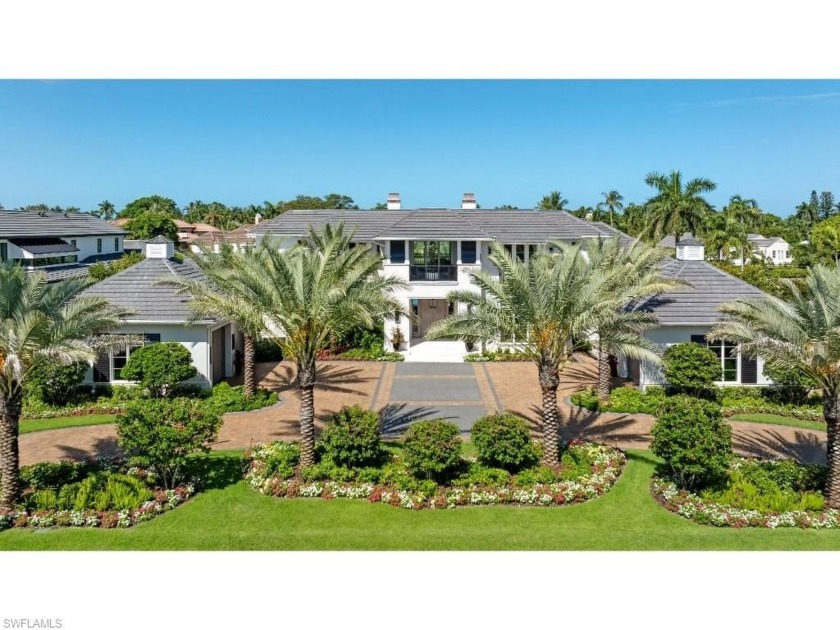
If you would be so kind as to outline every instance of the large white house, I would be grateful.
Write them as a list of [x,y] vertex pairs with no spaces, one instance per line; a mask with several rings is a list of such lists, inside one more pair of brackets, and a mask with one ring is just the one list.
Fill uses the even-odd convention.
[[[775,265],[786,265],[792,263],[792,256],[789,243],[781,237],[774,237],[766,238],[759,234],[749,233],[747,237],[749,248],[742,259],[741,253],[732,248],[730,261],[737,266],[743,266],[745,257],[748,263],[752,260],[766,261]],[[675,250],[676,244],[674,235],[665,236],[657,245]],[[680,242],[686,239],[698,240],[693,234],[686,232],[680,238]]]
[[27,269],[44,271],[49,281],[87,275],[89,266],[100,261],[114,260],[123,256],[125,231],[87,213],[69,213],[22,211],[0,211],[0,261],[13,260]]
[[[268,236],[281,249],[289,248],[307,236],[309,229],[344,222],[346,228],[355,230],[355,242],[369,244],[383,257],[383,273],[407,280],[409,288],[397,294],[406,310],[416,315],[413,322],[405,318],[385,322],[385,344],[387,349],[395,328],[401,329],[407,351],[422,343],[429,326],[452,312],[458,305],[447,302],[446,297],[451,290],[476,290],[469,277],[470,270],[482,269],[492,276],[499,276],[499,271],[489,259],[489,249],[492,243],[500,243],[512,254],[525,262],[550,239],[575,243],[588,238],[617,238],[632,242],[630,237],[604,224],[579,219],[563,211],[527,210],[477,210],[474,195],[466,194],[459,209],[402,209],[398,194],[391,193],[387,210],[308,210],[292,211],[261,223],[250,230],[257,243]],[[675,257],[666,266],[666,273],[689,281],[693,287],[663,295],[641,306],[659,316],[660,325],[646,334],[662,347],[675,343],[693,341],[706,344],[704,336],[719,318],[717,307],[724,302],[739,297],[759,297],[766,295],[755,287],[719,270],[705,260],[702,243],[692,239],[681,242]],[[719,344],[709,344],[721,359],[721,384],[765,383],[760,365],[741,356],[737,348]],[[630,375],[642,386],[663,382],[659,368],[621,360],[621,375]]]

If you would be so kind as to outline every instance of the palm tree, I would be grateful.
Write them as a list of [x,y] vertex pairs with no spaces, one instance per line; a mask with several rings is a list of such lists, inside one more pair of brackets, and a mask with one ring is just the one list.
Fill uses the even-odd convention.
[[[684,281],[663,277],[662,264],[669,256],[662,248],[651,248],[638,241],[625,247],[616,239],[594,241],[588,245],[588,265],[610,280],[602,288],[602,293],[614,295],[618,304],[617,309],[597,325],[594,331],[597,337],[598,371],[597,391],[600,399],[606,399],[610,393],[610,355],[622,355],[635,359],[659,360],[654,347],[645,339],[640,339],[640,333],[658,323],[655,316],[630,305],[641,306],[645,299],[679,287],[688,286]],[[640,354],[639,345],[644,350]]]
[[795,217],[803,221],[807,225],[808,231],[819,221],[819,206],[811,202],[801,202],[795,209]]
[[657,190],[657,194],[645,203],[649,222],[646,233],[653,238],[658,239],[674,233],[677,242],[684,231],[697,232],[703,225],[706,218],[712,211],[711,205],[702,197],[702,193],[713,191],[717,187],[711,180],[700,178],[690,180],[684,184],[680,171],[673,170],[667,176],[653,171],[645,177],[645,183]]
[[403,305],[392,295],[395,290],[408,288],[404,280],[380,275],[381,258],[365,246],[350,247],[352,234],[344,232],[343,223],[334,228],[328,224],[318,233],[310,229],[308,241],[290,250],[280,251],[268,240],[264,240],[253,255],[234,257],[237,291],[241,292],[244,304],[253,311],[248,321],[260,321],[263,332],[278,344],[286,358],[296,363],[300,402],[301,464],[306,466],[314,464],[314,389],[317,379],[316,355],[329,346],[331,340],[360,324],[371,328],[378,319],[388,315],[406,314]]
[[78,296],[91,282],[86,279],[73,279],[48,284],[44,272],[28,272],[13,262],[0,263],[0,473],[0,510],[11,510],[20,497],[18,437],[24,387],[36,368],[47,363],[68,364],[83,361],[92,362],[102,349],[124,345],[130,339],[95,335],[113,330],[131,312],[111,306],[104,298]]
[[564,210],[568,202],[562,195],[560,191],[551,191],[548,195],[544,196],[538,203],[538,208],[546,210]]
[[[542,399],[544,462],[549,465],[559,464],[559,421],[556,397],[562,371],[570,361],[574,352],[584,347],[588,335],[616,316],[627,303],[630,292],[624,290],[618,271],[608,264],[606,256],[588,259],[584,249],[597,249],[598,243],[588,242],[584,244],[551,243],[558,253],[539,252],[527,265],[512,257],[498,244],[493,244],[490,257],[501,272],[498,279],[482,271],[470,272],[471,279],[480,291],[464,290],[451,292],[446,298],[467,308],[434,324],[426,338],[453,338],[497,343],[500,339],[513,339],[537,366]],[[614,336],[614,346],[624,352],[651,359],[655,356],[645,340]],[[638,320],[626,325],[629,331],[635,323],[647,323],[640,313]]]
[[736,219],[733,213],[724,211],[719,213],[712,213],[707,218],[703,230],[703,237],[707,252],[717,252],[717,260],[731,260],[734,252],[740,251],[742,264],[746,264],[745,254],[747,250],[752,250],[752,245],[748,238],[747,226]]
[[98,208],[91,213],[98,217],[106,221],[112,221],[116,216],[116,212],[114,204],[108,200],[104,200],[98,204]]
[[158,281],[160,285],[177,287],[180,293],[191,295],[190,308],[193,314],[192,321],[196,321],[208,316],[219,316],[232,321],[243,334],[243,393],[246,399],[252,399],[256,391],[255,356],[255,341],[259,337],[263,324],[258,312],[249,303],[249,289],[240,282],[239,269],[249,266],[259,265],[259,262],[242,259],[256,257],[255,251],[236,252],[230,246],[224,246],[218,254],[205,249],[191,258],[193,262],[203,273],[206,279],[200,280],[177,274]]
[[707,334],[708,339],[724,339],[740,344],[742,354],[754,358],[763,358],[766,366],[793,370],[809,377],[821,385],[823,398],[823,411],[827,432],[827,450],[828,478],[825,491],[826,505],[831,508],[840,508],[840,406],[840,266],[815,265],[801,287],[789,279],[783,281],[791,297],[787,302],[773,296],[757,300],[739,300],[723,305],[720,309],[727,317]]
[[598,209],[606,208],[609,212],[610,226],[614,225],[613,217],[615,212],[620,212],[623,208],[623,196],[618,193],[618,191],[612,190],[606,193],[602,193],[604,200],[597,205]]

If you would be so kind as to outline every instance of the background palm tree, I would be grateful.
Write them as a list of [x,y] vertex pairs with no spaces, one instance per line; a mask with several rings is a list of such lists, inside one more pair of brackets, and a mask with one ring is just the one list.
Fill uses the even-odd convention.
[[98,204],[98,208],[91,213],[92,214],[106,221],[112,221],[116,216],[116,210],[113,203],[107,200],[104,200]]
[[707,217],[713,210],[711,205],[702,197],[702,193],[713,191],[717,187],[712,181],[704,178],[695,178],[683,184],[682,174],[675,170],[666,175],[654,172],[648,174],[644,182],[657,190],[657,194],[645,203],[648,221],[647,235],[653,239],[658,240],[667,235],[673,234],[678,242],[681,234],[686,231],[697,233],[702,227]]
[[393,295],[394,290],[408,288],[405,280],[380,276],[381,258],[365,246],[350,247],[352,234],[344,232],[343,223],[334,228],[328,224],[319,232],[310,230],[308,242],[290,250],[280,251],[268,240],[264,240],[253,255],[236,257],[237,290],[242,292],[244,302],[254,311],[248,318],[261,323],[263,333],[278,344],[285,358],[295,362],[300,399],[301,464],[305,466],[314,464],[314,389],[317,379],[316,356],[329,346],[331,339],[340,336],[357,325],[371,327],[382,317],[398,313],[407,315],[402,305]]
[[129,311],[111,306],[105,299],[97,297],[80,297],[79,293],[91,283],[85,279],[74,279],[48,284],[43,272],[28,272],[13,262],[0,263],[0,469],[2,476],[0,483],[0,509],[11,510],[20,496],[18,437],[24,387],[34,371],[45,362],[67,364],[84,361],[91,363],[102,349],[123,346],[132,339],[116,337],[93,337],[99,333],[105,333],[117,327]]
[[720,213],[713,213],[708,216],[703,231],[705,245],[709,251],[717,251],[719,260],[731,260],[735,252],[740,252],[741,265],[746,264],[747,260],[747,253],[753,251],[753,245],[749,239],[750,230],[756,230],[761,223],[762,213],[755,199],[745,199],[738,195],[734,195]]
[[564,210],[568,202],[562,195],[560,191],[551,191],[548,195],[544,196],[538,203],[538,208],[546,210]]
[[740,344],[741,352],[747,356],[763,358],[766,366],[792,370],[808,376],[821,386],[823,398],[823,412],[826,424],[828,476],[825,492],[826,506],[840,509],[840,440],[837,432],[840,427],[840,267],[817,265],[811,271],[802,289],[790,279],[784,281],[791,297],[786,301],[770,297],[759,300],[739,300],[723,305],[720,309],[727,318],[711,330],[706,337],[710,339],[724,339]]
[[597,205],[598,209],[606,208],[609,213],[609,218],[610,226],[614,226],[614,213],[619,212],[623,209],[623,196],[619,194],[617,190],[612,190],[606,193],[602,193],[604,200]]
[[[544,462],[549,465],[559,464],[559,421],[556,398],[561,373],[575,352],[587,344],[588,335],[619,312],[626,303],[627,294],[621,291],[618,270],[609,264],[606,257],[597,259],[599,264],[591,264],[583,248],[597,248],[597,242],[573,245],[551,242],[558,254],[538,253],[527,265],[512,257],[499,245],[493,244],[490,257],[501,272],[498,279],[482,271],[470,272],[471,279],[480,291],[464,290],[451,292],[446,299],[467,306],[466,310],[449,316],[431,326],[426,338],[453,338],[486,342],[512,339],[537,366],[542,399]],[[653,357],[645,341],[626,339],[619,340],[617,335],[614,344],[630,354],[632,348],[645,357]]]
[[254,251],[237,252],[225,245],[218,254],[205,249],[190,259],[203,272],[205,279],[199,280],[179,274],[173,275],[161,280],[158,284],[179,288],[178,292],[191,295],[190,308],[193,314],[192,321],[196,321],[207,316],[219,316],[232,321],[243,334],[243,392],[246,399],[251,399],[256,392],[255,355],[255,344],[263,327],[263,322],[258,312],[249,304],[250,290],[248,286],[242,284],[239,270],[248,266],[259,266],[259,261],[243,260],[258,256]]

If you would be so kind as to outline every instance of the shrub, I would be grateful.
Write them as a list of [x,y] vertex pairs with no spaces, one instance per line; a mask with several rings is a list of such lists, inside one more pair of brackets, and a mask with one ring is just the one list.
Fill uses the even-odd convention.
[[298,443],[276,442],[266,447],[263,447],[261,455],[266,465],[265,477],[277,476],[283,479],[287,479],[293,477],[300,460],[300,449]]
[[278,344],[274,341],[269,339],[259,339],[255,341],[255,362],[264,362],[283,361],[283,356],[282,351]]
[[765,375],[773,381],[772,385],[764,390],[765,397],[768,401],[779,404],[805,405],[812,390],[816,387],[816,383],[810,377],[795,369],[776,367],[765,365],[763,371]]
[[779,486],[769,477],[760,478],[755,476],[749,476],[742,471],[734,471],[731,476],[725,488],[717,491],[707,490],[701,494],[704,499],[726,504],[737,508],[767,512],[783,512],[803,510],[822,510],[824,506],[824,497],[818,492],[810,491],[800,492]]
[[471,431],[472,441],[476,447],[479,461],[486,466],[504,469],[513,472],[535,465],[539,458],[539,452],[530,435],[528,428],[520,417],[506,413],[485,416],[476,421]]
[[100,512],[110,510],[128,510],[137,508],[154,497],[153,492],[138,478],[123,474],[108,472],[95,472],[78,482],[62,486],[59,490],[53,489],[38,490],[28,497],[27,504],[30,509],[41,510],[96,510]]
[[87,363],[82,362],[65,365],[54,362],[43,362],[33,371],[28,385],[29,391],[46,404],[59,407],[63,407],[76,398],[77,389],[84,378],[89,367]]
[[111,388],[110,396],[113,401],[118,402],[125,402],[142,399],[146,396],[146,392],[142,388],[134,386],[114,385]]
[[224,381],[213,387],[212,391],[205,401],[208,406],[220,415],[229,412],[241,412],[259,409],[276,403],[278,399],[277,393],[261,389],[256,391],[254,396],[250,400],[246,399],[241,386],[232,386]]
[[61,486],[79,481],[91,473],[99,469],[97,464],[90,462],[65,461],[54,462],[42,462],[23,467],[20,471],[21,480],[24,485],[29,486],[34,490],[39,490],[49,488],[57,489]]
[[583,448],[566,448],[561,455],[559,478],[562,480],[575,480],[592,473],[592,462]]
[[209,452],[210,444],[216,439],[221,423],[221,416],[202,401],[184,398],[167,400],[148,400],[129,403],[124,412],[116,418],[117,431],[121,448],[137,464],[149,468],[161,478],[166,488],[174,488],[179,481],[181,472],[189,455],[198,452]]
[[468,470],[453,481],[453,485],[462,487],[479,486],[502,486],[508,484],[511,478],[511,474],[506,469],[485,466],[479,463],[474,463],[469,466]]
[[350,407],[344,407],[332,416],[318,440],[317,447],[323,459],[330,461],[339,466],[358,468],[377,465],[381,462],[384,454],[380,437],[380,416],[375,412],[366,410],[357,405]]
[[620,387],[613,390],[610,394],[609,399],[605,407],[608,411],[622,413],[643,413],[652,415],[656,415],[660,406],[665,398],[665,390],[660,387],[649,387],[644,393],[636,388],[626,387]]
[[680,395],[668,398],[663,402],[660,414],[652,429],[653,439],[651,445],[652,452],[664,460],[678,484],[685,489],[696,489],[713,485],[726,478],[728,467],[732,457],[731,427],[722,421],[720,406],[711,402]]
[[460,430],[458,426],[452,423],[437,419],[418,422],[410,426],[405,435],[403,442],[405,462],[411,473],[419,478],[434,480],[440,483],[444,483],[449,480],[461,463],[461,449]]
[[351,482],[356,479],[356,472],[349,468],[337,465],[333,462],[329,460],[324,460],[312,466],[301,469],[301,480],[305,482],[320,481]]
[[600,408],[600,400],[595,388],[591,387],[584,390],[572,394],[570,399],[573,404],[591,411],[598,411]]
[[191,352],[180,343],[174,342],[155,343],[132,350],[128,361],[121,371],[121,377],[125,379],[139,381],[140,385],[146,389],[153,398],[168,397],[177,385],[186,380],[195,376],[198,370],[193,366]]
[[721,368],[720,361],[712,350],[702,345],[690,342],[677,344],[667,348],[663,354],[663,371],[669,385],[678,392],[699,396],[714,389],[714,382],[721,379]]
[[522,471],[514,477],[513,482],[515,486],[528,487],[536,485],[545,485],[552,484],[560,480],[556,471],[550,467],[546,466],[537,466],[539,467],[530,468]]
[[130,252],[125,254],[120,258],[110,263],[104,262],[97,262],[90,266],[88,272],[88,276],[95,281],[100,281],[117,273],[143,260],[144,256],[139,252]]

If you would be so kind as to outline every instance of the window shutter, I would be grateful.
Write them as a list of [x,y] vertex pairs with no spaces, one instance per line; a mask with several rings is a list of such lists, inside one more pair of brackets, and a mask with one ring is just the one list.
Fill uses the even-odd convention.
[[757,382],[758,371],[757,360],[748,358],[742,355],[741,360],[741,383],[748,384],[756,384]]
[[691,335],[690,339],[692,343],[696,343],[704,346],[707,345],[704,335]]
[[93,365],[93,378],[94,382],[110,382],[110,356],[108,352],[103,352],[98,355]]

